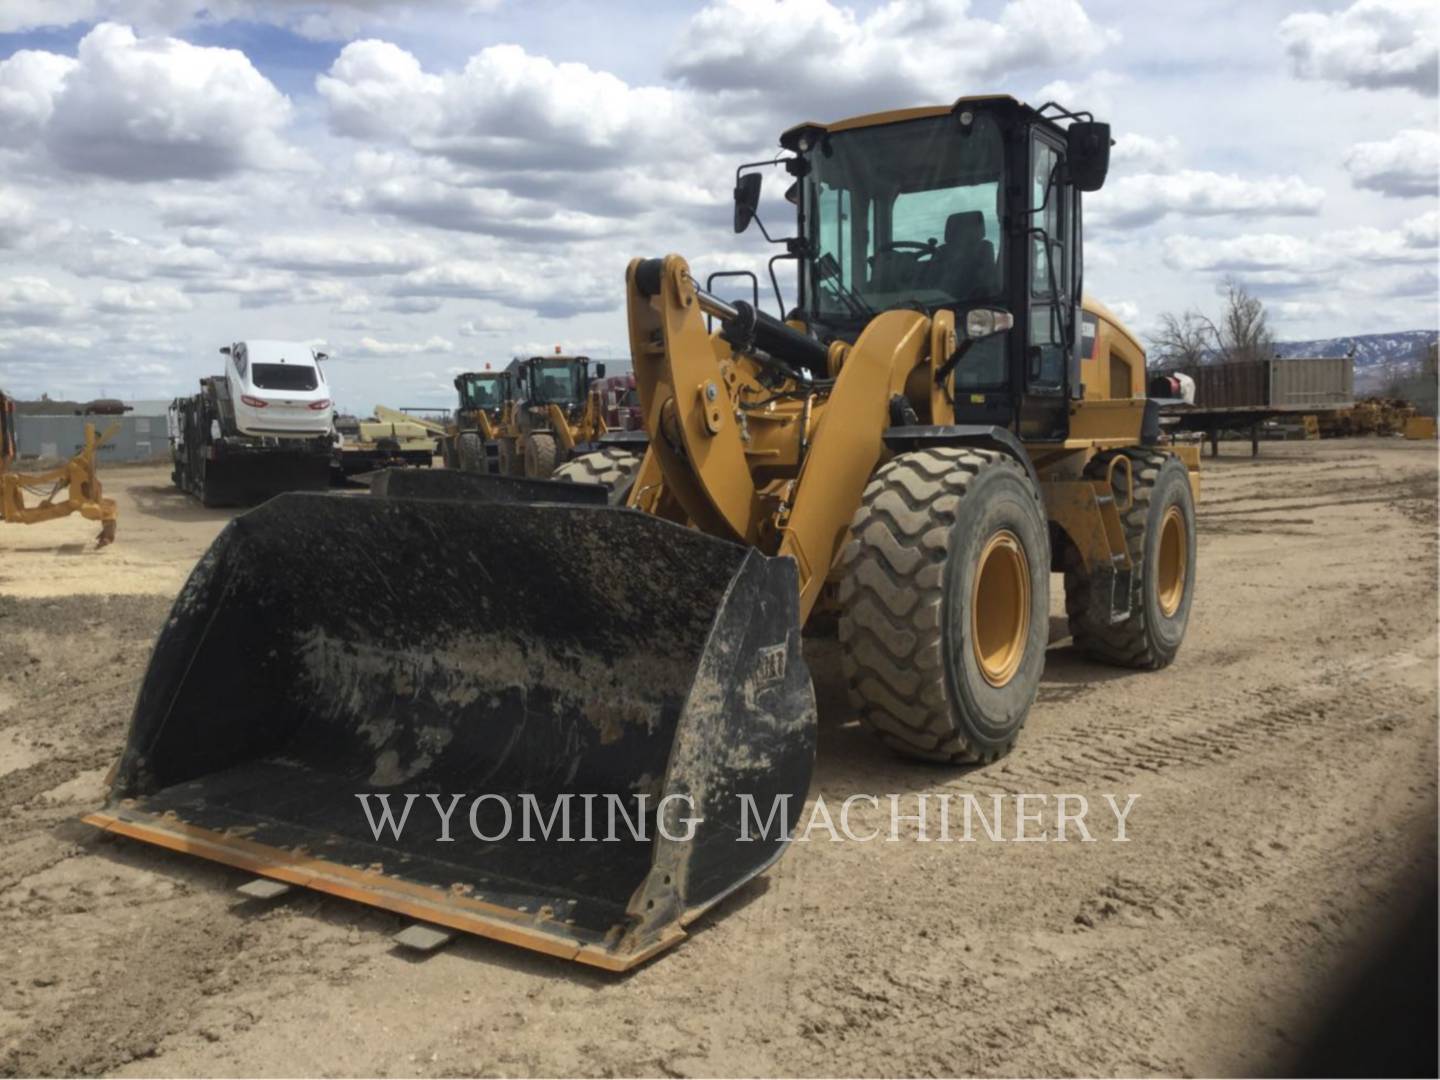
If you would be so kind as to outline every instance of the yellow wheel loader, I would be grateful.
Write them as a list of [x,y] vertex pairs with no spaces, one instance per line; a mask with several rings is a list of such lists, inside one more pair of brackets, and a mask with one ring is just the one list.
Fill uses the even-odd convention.
[[[792,176],[797,228],[781,255],[798,263],[798,296],[783,320],[701,289],[680,256],[633,260],[626,273],[629,335],[648,444],[641,459],[580,458],[564,483],[491,477],[457,498],[284,496],[232,522],[191,576],[158,642],[107,807],[87,820],[112,831],[442,924],[621,971],[681,940],[686,924],[779,858],[809,789],[816,739],[815,697],[801,651],[801,628],[832,581],[850,696],[865,725],[903,754],[950,763],[992,760],[1014,745],[1036,694],[1047,650],[1050,573],[1062,571],[1075,643],[1098,660],[1142,669],[1167,665],[1182,644],[1195,581],[1194,455],[1183,461],[1162,444],[1139,345],[1101,305],[1082,301],[1081,197],[1104,182],[1110,131],[1087,114],[986,97],[789,129],[774,163]],[[736,229],[757,219],[761,174],[742,166],[736,184]],[[394,817],[375,819],[382,795]]]
[[511,413],[514,407],[514,383],[509,372],[488,370],[462,373],[453,380],[460,400],[454,418],[453,429],[447,432],[443,445],[443,456],[446,466],[469,472],[492,473],[499,471],[497,461],[498,441],[509,426]]
[[548,480],[560,465],[595,444],[606,434],[605,407],[601,393],[591,382],[605,377],[605,364],[593,364],[589,357],[560,355],[556,355],[515,360],[507,369],[515,388],[516,400],[498,437],[498,470],[500,474]]

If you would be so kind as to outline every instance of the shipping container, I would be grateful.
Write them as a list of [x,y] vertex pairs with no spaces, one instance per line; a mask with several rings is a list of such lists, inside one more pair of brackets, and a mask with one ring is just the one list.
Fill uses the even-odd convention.
[[1330,408],[1348,405],[1353,402],[1353,359],[1346,357],[1299,357],[1284,359],[1205,365],[1187,371],[1196,382],[1195,407],[1209,409],[1239,408],[1250,409],[1270,407],[1296,409],[1305,407]]
[[1310,405],[1319,406],[1348,405],[1354,401],[1353,360],[1348,357],[1296,357],[1271,361],[1270,398],[1268,404],[1286,406]]

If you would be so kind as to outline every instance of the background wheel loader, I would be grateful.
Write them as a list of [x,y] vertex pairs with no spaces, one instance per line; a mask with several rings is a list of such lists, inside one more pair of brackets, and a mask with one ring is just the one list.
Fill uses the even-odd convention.
[[[497,464],[500,475],[548,479],[557,466],[600,440],[607,430],[602,392],[592,385],[592,363],[588,357],[562,355],[558,354],[514,360],[507,369],[515,389],[516,400],[503,429],[498,434]],[[605,364],[593,364],[593,379],[604,380]]]
[[514,380],[508,371],[487,371],[461,373],[453,380],[459,397],[452,431],[448,432],[443,444],[443,456],[446,466],[469,472],[492,473],[499,471],[497,458],[500,433],[508,428],[514,403]]
[[[836,580],[845,671],[855,709],[880,739],[905,754],[947,762],[989,761],[1013,746],[1034,699],[1046,656],[1050,571],[1063,571],[1074,641],[1098,660],[1146,669],[1170,663],[1183,641],[1195,580],[1194,468],[1160,444],[1157,411],[1144,397],[1144,352],[1101,305],[1082,301],[1081,196],[1104,182],[1110,131],[1087,115],[986,97],[790,129],[777,162],[794,180],[799,297],[785,321],[699,289],[681,256],[632,260],[626,274],[629,337],[649,447],[630,473],[609,456],[575,461],[625,504],[449,498],[284,496],[230,524],[190,578],[154,651],[107,807],[86,819],[103,828],[407,914],[612,969],[627,969],[678,941],[693,918],[779,858],[809,786],[815,746],[815,700],[799,641],[826,581]],[[641,829],[610,842],[518,841],[513,807],[528,796],[562,816],[571,840],[591,824],[576,804],[637,803]],[[356,806],[358,792],[456,812],[448,842],[434,823],[375,830]],[[742,168],[736,187],[736,229],[755,219],[761,178]]]

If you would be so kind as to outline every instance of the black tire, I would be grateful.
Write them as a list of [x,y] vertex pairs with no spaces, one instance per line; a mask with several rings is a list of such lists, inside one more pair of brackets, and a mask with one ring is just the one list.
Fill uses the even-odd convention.
[[[951,763],[991,761],[1012,748],[1039,688],[1048,638],[1050,552],[1047,524],[1039,493],[1022,463],[999,451],[946,447],[899,454],[876,472],[866,489],[840,562],[839,629],[843,665],[851,701],[863,723],[895,750],[909,756]],[[990,661],[1004,657],[1006,671],[987,678],[978,657],[995,638],[994,626],[978,626],[977,585],[982,554],[999,559],[994,568],[986,558],[985,592],[994,592],[997,571],[1010,586],[1011,618],[1003,621],[1008,647],[986,653]]]
[[502,438],[498,440],[497,457],[498,474],[504,476],[525,476],[523,457],[516,452],[516,440],[512,438]]
[[609,500],[612,505],[622,505],[627,499],[641,461],[639,455],[617,448],[607,447],[600,450],[580,455],[560,466],[554,473],[552,478],[558,481],[597,484],[605,487],[609,493]]
[[485,473],[488,465],[484,443],[477,432],[461,432],[456,441],[456,456],[459,468],[463,471]]
[[542,432],[532,432],[524,439],[524,475],[531,478],[549,479],[555,470],[557,451],[555,440],[552,435]]
[[[1130,618],[1112,625],[1100,615],[1106,605],[1091,603],[1089,578],[1074,548],[1067,552],[1065,571],[1066,610],[1075,645],[1092,658],[1119,666],[1152,670],[1167,666],[1177,654],[1186,632],[1195,582],[1196,556],[1194,503],[1186,466],[1174,455],[1140,449],[1125,449],[1097,455],[1086,468],[1087,477],[1103,480],[1112,458],[1123,454],[1131,460],[1134,502],[1121,516],[1132,567]],[[1163,569],[1160,548],[1165,539],[1164,523],[1172,512],[1179,515],[1175,527],[1183,527],[1184,550],[1178,561],[1168,547],[1165,565],[1184,567],[1178,600],[1169,612],[1161,602],[1163,576],[1169,581],[1172,572]],[[1111,474],[1116,505],[1125,506],[1128,494],[1123,465]]]

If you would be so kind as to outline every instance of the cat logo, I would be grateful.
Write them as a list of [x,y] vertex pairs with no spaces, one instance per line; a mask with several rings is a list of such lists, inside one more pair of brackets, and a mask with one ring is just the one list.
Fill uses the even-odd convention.
[[787,644],[782,643],[758,649],[755,665],[744,686],[747,703],[753,707],[760,692],[784,681],[787,663]]

